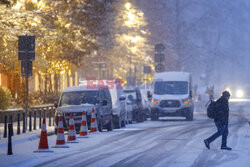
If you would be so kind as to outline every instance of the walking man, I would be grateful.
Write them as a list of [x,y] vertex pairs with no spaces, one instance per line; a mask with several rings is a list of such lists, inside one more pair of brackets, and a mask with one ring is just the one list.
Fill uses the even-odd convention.
[[216,111],[214,121],[218,131],[208,138],[204,140],[205,145],[209,150],[210,148],[210,143],[214,141],[217,138],[221,136],[222,136],[222,138],[221,149],[226,150],[232,150],[232,148],[228,147],[227,146],[228,127],[228,123],[229,111],[228,101],[230,97],[230,93],[228,91],[224,91],[222,94],[222,95],[216,102]]

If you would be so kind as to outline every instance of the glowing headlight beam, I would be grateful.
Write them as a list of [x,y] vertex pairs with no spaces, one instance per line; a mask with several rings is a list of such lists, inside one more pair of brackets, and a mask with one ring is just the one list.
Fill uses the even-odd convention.
[[240,89],[236,91],[236,96],[237,98],[241,98],[245,95],[244,94],[243,90]]

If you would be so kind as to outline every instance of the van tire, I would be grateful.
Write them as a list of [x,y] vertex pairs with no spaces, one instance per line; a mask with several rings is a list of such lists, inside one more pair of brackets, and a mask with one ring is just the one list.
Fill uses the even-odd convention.
[[159,120],[159,114],[157,110],[152,110],[151,113],[151,119],[152,121],[156,121]]
[[144,121],[144,117],[143,119],[144,115],[141,110],[138,114],[138,122],[143,122]]
[[125,120],[121,122],[121,127],[126,127],[126,124]]
[[101,117],[98,122],[98,128],[99,132],[103,132],[103,118]]
[[116,129],[120,129],[121,127],[121,122],[122,124],[120,117],[119,116],[115,116],[115,119],[113,120],[114,124],[114,128]]
[[186,116],[186,120],[188,121],[192,121],[193,119],[193,111],[189,109]]
[[114,128],[113,117],[112,115],[110,121],[107,126],[107,131],[113,131]]

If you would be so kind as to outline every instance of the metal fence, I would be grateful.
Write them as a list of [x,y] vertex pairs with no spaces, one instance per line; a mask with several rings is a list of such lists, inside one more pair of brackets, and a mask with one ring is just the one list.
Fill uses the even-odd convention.
[[25,111],[22,109],[1,110],[0,111],[0,123],[4,123],[3,137],[6,137],[7,135],[7,124],[10,123],[15,123],[16,127],[16,134],[24,133],[27,131],[37,130],[38,128],[41,129],[42,125],[42,118],[44,118],[45,117],[48,123],[48,126],[53,126],[54,124],[54,117],[55,109],[53,105],[51,104],[48,105],[36,106],[30,108],[27,114],[27,120],[23,119],[25,118]]

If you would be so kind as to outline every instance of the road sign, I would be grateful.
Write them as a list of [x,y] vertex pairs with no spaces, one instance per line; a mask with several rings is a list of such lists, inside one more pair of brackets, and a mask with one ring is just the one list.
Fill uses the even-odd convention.
[[151,67],[149,66],[144,66],[144,73],[146,74],[150,74],[151,72]]
[[[21,61],[21,76],[24,77],[26,76],[26,70],[28,70],[27,73],[28,77],[32,77],[32,61]],[[29,64],[26,64],[27,63]]]
[[155,62],[158,63],[165,61],[165,55],[163,54],[155,54]]
[[36,60],[35,59],[35,36],[19,36],[18,41],[18,60],[21,61],[27,60],[32,61]]
[[164,65],[163,64],[159,64],[155,66],[155,70],[157,73],[162,72],[164,72]]
[[18,60],[21,61],[26,61],[26,59],[29,61],[34,61],[35,59],[35,51],[28,51],[26,54],[26,51],[19,51],[18,54]]
[[156,44],[155,47],[155,52],[163,52],[165,50],[165,46],[163,44],[159,43],[160,44]]

